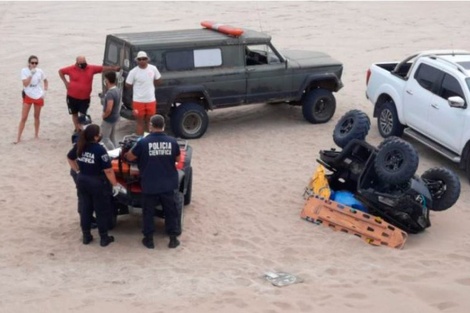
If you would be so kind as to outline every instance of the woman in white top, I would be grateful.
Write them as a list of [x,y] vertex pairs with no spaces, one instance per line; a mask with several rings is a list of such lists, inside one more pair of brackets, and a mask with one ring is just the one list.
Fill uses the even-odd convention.
[[[23,90],[22,94],[23,100],[23,105],[21,119],[19,124],[17,140],[13,143],[20,143],[22,133],[24,129],[32,105],[34,105],[35,133],[35,138],[38,138],[40,122],[40,116],[41,108],[43,107],[45,95],[48,88],[48,82],[44,73],[41,69],[37,68],[38,62],[38,57],[33,55],[28,58],[28,67],[23,68],[21,72],[21,77],[23,84]],[[41,83],[45,86],[42,89]]]

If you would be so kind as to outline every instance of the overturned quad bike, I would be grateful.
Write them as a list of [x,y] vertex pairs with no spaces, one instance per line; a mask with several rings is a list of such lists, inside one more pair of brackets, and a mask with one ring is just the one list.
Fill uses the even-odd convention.
[[453,171],[443,167],[439,167],[428,169],[420,176],[415,174],[418,167],[419,159],[416,149],[408,142],[398,137],[385,138],[377,148],[364,141],[370,128],[370,121],[367,115],[359,110],[351,110],[341,117],[334,129],[333,140],[342,150],[338,152],[335,148],[320,151],[320,157],[317,161],[331,172],[326,175],[329,186],[333,191],[348,191],[354,194],[355,198],[364,204],[369,213],[377,216],[409,233],[418,233],[431,226],[429,210],[438,211],[446,210],[456,203],[460,195],[460,179]]
[[[141,201],[142,189],[141,189],[139,172],[137,167],[137,163],[128,161],[124,158],[124,154],[131,149],[134,145],[142,137],[134,135],[124,136],[122,143],[120,141],[120,147],[109,152],[113,169],[117,180],[125,189],[114,198],[113,228],[116,224],[118,215],[129,214],[131,208],[142,208]],[[192,177],[193,173],[191,164],[192,154],[192,147],[188,145],[187,141],[183,140],[178,140],[181,153],[180,161],[175,165],[178,172],[179,186],[175,193],[175,199],[180,216],[180,228],[182,229],[184,215],[183,210],[184,205],[190,204],[192,193]],[[161,205],[157,204],[155,208],[155,216],[164,218],[164,214]]]

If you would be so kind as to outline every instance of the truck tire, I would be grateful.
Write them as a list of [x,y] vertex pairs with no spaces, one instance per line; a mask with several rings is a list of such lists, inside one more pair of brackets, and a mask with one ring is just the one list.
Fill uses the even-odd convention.
[[403,133],[404,127],[399,121],[395,105],[393,101],[388,101],[383,104],[379,109],[377,121],[378,125],[378,129],[381,136],[385,138],[392,136],[400,137]]
[[333,116],[335,112],[336,106],[336,101],[331,91],[324,89],[313,89],[304,95],[301,102],[302,104],[302,109],[303,117],[309,122],[313,124],[321,123],[325,123],[329,121]]
[[379,179],[384,182],[391,184],[400,184],[409,181],[414,175],[418,167],[419,161],[418,153],[410,143],[401,139],[393,139],[395,140],[390,140],[384,143],[377,153],[374,163],[374,168]]
[[204,135],[207,129],[209,121],[207,113],[204,108],[204,107],[196,103],[184,103],[173,109],[170,119],[171,127],[174,135],[181,138],[188,139],[195,139],[199,138]]
[[337,146],[343,148],[353,139],[364,140],[366,137],[370,128],[370,120],[366,113],[359,110],[351,110],[344,114],[337,123],[334,129],[333,134],[333,140]]
[[192,175],[193,177],[192,167],[189,171],[187,187],[186,192],[184,195],[184,205],[188,205],[191,203],[192,191]]
[[461,187],[459,178],[456,173],[446,168],[436,168],[427,169],[421,176],[432,196],[433,204],[430,210],[437,211],[442,211],[446,210],[456,203],[460,195]]

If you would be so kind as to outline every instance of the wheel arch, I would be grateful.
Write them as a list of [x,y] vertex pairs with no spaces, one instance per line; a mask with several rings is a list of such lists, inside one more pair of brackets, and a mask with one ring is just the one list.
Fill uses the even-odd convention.
[[316,74],[308,75],[305,79],[299,91],[299,100],[305,94],[314,89],[320,88],[328,90],[334,92],[338,91],[344,86],[340,79],[334,74],[330,73],[331,74]]
[[[466,143],[462,151],[461,156],[460,162],[459,164],[459,168],[462,169],[466,170],[467,165],[468,163],[470,167],[470,162],[468,162],[468,161],[470,157],[470,138]],[[469,168],[468,170],[470,170]]]
[[169,99],[169,103],[171,103],[171,107],[173,108],[177,106],[177,103],[195,102],[203,106],[205,110],[213,110],[213,103],[211,98],[209,94],[206,89],[202,86],[195,85],[197,86],[187,86],[175,88],[171,94]]
[[377,96],[377,100],[374,102],[374,106],[373,117],[378,117],[378,114],[382,105],[387,102],[391,101],[394,103],[397,113],[399,120],[402,124],[406,124],[402,122],[404,119],[403,114],[403,110],[399,108],[403,107],[402,106],[401,98],[398,94],[394,88],[389,85],[385,85],[380,92],[381,93]]

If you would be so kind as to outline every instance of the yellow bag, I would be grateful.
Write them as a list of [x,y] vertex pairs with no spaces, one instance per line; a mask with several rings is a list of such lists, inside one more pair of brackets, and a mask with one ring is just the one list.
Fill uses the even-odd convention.
[[308,187],[313,193],[322,197],[326,199],[330,199],[331,191],[329,187],[328,181],[326,177],[325,170],[324,166],[320,164],[317,168],[312,177],[309,183]]

